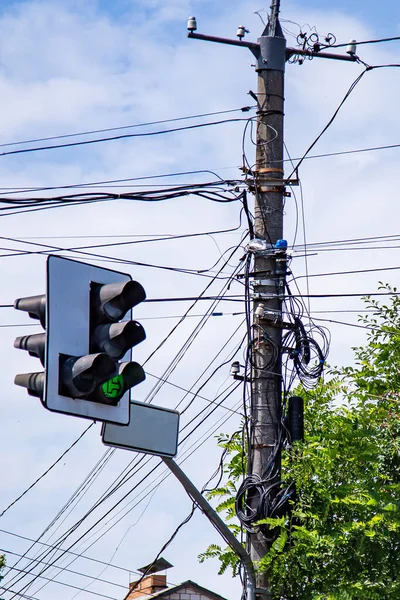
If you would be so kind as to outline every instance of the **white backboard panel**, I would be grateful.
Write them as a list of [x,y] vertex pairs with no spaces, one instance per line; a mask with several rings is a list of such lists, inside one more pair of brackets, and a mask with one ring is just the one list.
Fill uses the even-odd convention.
[[[129,406],[130,392],[124,394],[116,407],[81,399],[73,399],[59,394],[58,380],[59,355],[63,354],[77,357],[89,354],[89,321],[90,299],[90,282],[105,284],[131,280],[130,275],[52,255],[47,258],[47,281],[46,330],[47,339],[45,364],[46,368],[45,395],[47,408],[53,411],[96,420],[122,424],[129,424]],[[128,351],[121,361],[131,361],[131,351]],[[131,319],[131,310],[125,317],[126,321]]]
[[128,426],[121,426],[108,423],[104,423],[101,431],[103,443],[106,445],[149,454],[173,458],[177,453],[179,422],[179,413],[173,410],[134,401],[131,401],[130,408],[130,421]]

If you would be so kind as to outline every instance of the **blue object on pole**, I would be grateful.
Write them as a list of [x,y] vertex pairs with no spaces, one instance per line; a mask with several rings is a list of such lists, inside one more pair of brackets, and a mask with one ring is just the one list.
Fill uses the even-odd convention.
[[275,244],[275,248],[279,250],[287,250],[288,245],[287,240],[282,239],[278,239]]

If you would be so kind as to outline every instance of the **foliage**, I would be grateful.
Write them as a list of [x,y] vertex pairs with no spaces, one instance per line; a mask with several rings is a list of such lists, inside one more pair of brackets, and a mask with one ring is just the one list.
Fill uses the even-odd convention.
[[[1,570],[2,571],[5,565],[5,557],[4,555],[0,555],[0,572],[1,574]],[[0,580],[0,581],[4,578],[0,575]]]
[[[366,346],[354,349],[355,366],[331,371],[329,382],[322,382],[312,391],[297,389],[295,393],[303,396],[305,403],[306,440],[283,450],[282,477],[286,482],[295,481],[296,495],[288,515],[269,524],[279,528],[280,533],[267,554],[257,567],[267,572],[274,597],[283,600],[391,600],[400,599],[400,357],[400,298],[388,287],[384,288],[393,293],[389,303],[382,306],[370,298],[365,298],[366,306],[374,312],[360,319],[369,329]],[[244,459],[240,441],[221,437],[220,444],[228,448],[230,462],[224,466],[229,482],[213,494],[223,500],[218,508],[232,520],[234,512],[234,495],[242,475],[238,466],[243,465]],[[211,556],[221,558],[221,572],[232,566],[237,573],[237,567],[228,551],[210,547],[202,556],[202,560]]]

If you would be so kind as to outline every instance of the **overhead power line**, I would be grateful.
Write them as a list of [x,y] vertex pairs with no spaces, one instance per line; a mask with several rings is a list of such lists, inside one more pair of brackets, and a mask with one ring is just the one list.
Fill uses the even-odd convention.
[[[46,565],[47,563],[33,557],[25,556],[4,548],[1,548],[0,551],[6,553],[7,555],[11,555],[38,563],[42,563]],[[56,566],[54,567],[62,570],[62,571],[87,578],[92,579],[92,576],[85,573],[69,569],[66,567],[60,567]],[[113,586],[122,588],[126,591],[126,586],[98,577],[95,579],[101,583],[109,584]],[[130,573],[133,571],[125,570]],[[19,569],[15,569],[15,570],[20,571]],[[13,569],[14,570],[14,567],[10,567]]]
[[340,110],[353,91],[357,85],[361,80],[367,71],[371,70],[372,67],[366,67],[357,77],[352,83],[341,101],[326,125],[314,140],[309,146],[301,158],[297,162],[289,176],[288,179],[290,179],[298,169],[309,153],[328,129],[336,118]]
[[[85,560],[122,571],[128,574],[134,572],[132,569],[128,569],[120,566],[87,556],[83,554],[73,552],[72,550],[67,553]],[[26,541],[37,544],[49,548],[55,548],[55,546],[51,544],[36,540],[32,538],[3,529],[0,529],[1,533]],[[34,558],[30,560],[35,560]]]
[[306,160],[344,155],[346,155],[376,151],[382,150],[399,148],[400,144],[392,144],[388,145],[385,145],[369,147],[350,150],[331,152],[314,155],[310,155],[302,157],[298,157],[293,159],[284,159],[283,163],[284,162],[290,162],[291,160],[295,161]]
[[[68,553],[70,553],[72,548],[85,537],[101,522],[137,488],[142,482],[146,480],[148,476],[154,473],[155,469],[159,467],[161,463],[158,464],[158,465],[142,477],[140,481],[121,498],[117,501],[115,505],[110,509],[93,525],[66,549],[59,547],[75,529],[76,527],[71,528],[67,534],[63,535],[53,548],[58,549],[61,553],[61,555],[55,558],[53,562],[49,563],[38,573],[32,573],[32,569],[26,572],[33,575],[34,579],[29,583],[25,585],[17,592],[15,592],[9,588],[2,588],[15,594],[10,598],[13,598],[17,595],[21,595],[21,592],[26,590],[39,577],[51,567],[55,566],[56,562]],[[213,407],[199,425],[198,423],[184,438],[180,440],[179,445],[183,444],[188,437],[193,434],[204,421],[207,418],[215,411],[217,407]],[[222,402],[228,398],[237,388],[239,384],[238,384],[220,401]],[[89,510],[85,517],[78,522],[78,524],[82,523],[84,519],[93,511]],[[47,552],[42,558],[41,562],[48,556]],[[230,414],[227,418],[231,416]],[[18,583],[18,581],[13,584]]]
[[[198,170],[194,170],[161,174],[143,176],[118,179],[87,182],[56,186],[31,186],[24,188],[18,188],[12,187],[8,195],[13,194],[17,194],[31,192],[46,191],[62,189],[69,189],[89,187],[100,186],[111,184],[124,183],[131,183],[133,182],[167,178],[172,177],[177,177],[186,175],[209,174],[214,175],[218,181],[225,182],[215,171],[207,169],[202,169]],[[223,167],[219,170],[234,168],[235,167]],[[9,188],[2,187],[0,190],[8,190]]]
[[129,129],[176,122],[198,118],[214,116],[236,112],[247,112],[257,107],[255,106],[245,106],[240,108],[217,111],[167,119],[148,122],[122,126],[72,133],[26,140],[10,142],[0,144],[0,147],[6,147],[31,143],[35,143],[60,139],[96,134]]
[[[107,496],[103,498],[100,503],[96,501],[96,503],[92,509],[83,518],[79,520],[77,524],[72,528],[70,529],[68,533],[63,535],[59,540],[57,545],[61,544],[63,540],[65,541],[68,536],[82,523],[88,514],[89,514],[106,499],[108,498],[111,492],[110,493],[106,495]],[[224,396],[218,405],[209,410],[209,414],[204,418],[202,420],[200,424],[204,422],[205,418],[206,418],[212,414],[227,397],[229,397],[230,393],[229,392],[228,396]],[[89,528],[89,530],[75,542],[71,545],[75,545],[80,540],[88,534],[93,528]],[[192,431],[180,442],[184,442],[185,439],[199,427],[199,424],[192,429]],[[117,507],[119,503],[126,498],[126,494],[116,505]],[[104,515],[100,520],[99,522],[103,520],[106,515]],[[185,344],[185,348],[188,348],[187,344]],[[202,412],[207,409],[207,407],[201,411]],[[199,330],[197,325],[195,329]],[[62,555],[64,555],[64,551],[63,550]],[[227,283],[223,286],[226,287]],[[229,261],[229,256],[227,260]],[[72,547],[70,546],[69,550]],[[131,493],[132,489],[131,491],[128,493]],[[107,514],[109,514],[109,510]],[[193,307],[195,304],[194,302]],[[119,484],[118,489],[120,486]],[[60,550],[61,552],[61,547]]]
[[[118,600],[120,599],[113,596],[106,595],[99,592],[94,592],[87,589],[84,590],[82,587],[74,585],[70,583],[63,582],[56,579],[47,577],[39,573],[36,577],[43,579],[49,582],[55,583],[69,588],[77,590],[81,592],[83,591],[92,595],[104,598],[108,600]],[[25,574],[26,573],[31,574],[27,571],[19,568],[13,567],[16,572]],[[14,591],[9,588],[6,588],[0,585],[0,589],[12,592]]]
[[0,157],[4,156],[27,153],[71,147],[76,147],[84,145],[94,144],[132,138],[151,137],[166,134],[214,126],[229,123],[248,121],[248,119],[236,118],[222,120],[192,125],[142,133],[122,134],[119,135],[82,141],[51,145],[13,150],[0,153]]
[[[110,180],[103,180],[65,185],[51,186],[30,186],[22,188],[17,188],[16,186],[6,187],[1,187],[0,190],[7,191],[7,195],[33,192],[92,187],[106,186],[116,184],[126,183],[178,176],[199,174],[206,173],[215,175],[218,179],[217,173],[208,169],[197,170],[187,171],[176,173],[168,173],[160,175],[155,175],[139,177]],[[304,160],[308,160],[356,154],[400,148],[400,143],[395,143],[391,144],[374,146],[329,152],[304,156],[283,159],[283,162],[288,162]],[[237,165],[230,167],[221,167],[217,170],[240,168]],[[271,160],[272,164],[275,161]]]
[[360,73],[352,83],[341,101],[328,122],[322,130],[310,145],[305,152],[301,158],[297,162],[295,166],[287,179],[290,179],[298,169],[309,153],[328,129],[336,118],[340,110],[352,93],[365,74],[370,71],[385,68],[396,68],[400,67],[400,64],[384,64],[380,65],[365,65],[365,69]]
[[[400,40],[400,36],[395,36],[393,37],[383,38],[367,40],[359,41],[354,42],[357,46],[370,44],[374,44]],[[347,43],[335,44],[329,46],[329,48],[335,48],[346,47],[350,44],[349,43],[348,41]]]
[[30,486],[13,501],[0,513],[1,518],[7,511],[27,494],[31,490],[60,462],[73,447],[78,444],[78,443],[94,424],[93,421],[80,435],[61,455],[52,465],[45,470],[43,474],[38,477]]
[[391,292],[376,292],[358,293],[324,294],[303,294],[299,295],[293,294],[292,298],[333,298],[356,297],[365,297],[374,296],[372,297],[379,296],[399,296],[400,292],[389,291]]
[[304,278],[319,277],[334,276],[343,275],[358,274],[362,274],[372,272],[379,272],[386,271],[399,270],[400,266],[396,266],[394,267],[384,267],[368,269],[364,269],[345,271],[332,272],[311,274],[296,276],[295,278],[296,280]]

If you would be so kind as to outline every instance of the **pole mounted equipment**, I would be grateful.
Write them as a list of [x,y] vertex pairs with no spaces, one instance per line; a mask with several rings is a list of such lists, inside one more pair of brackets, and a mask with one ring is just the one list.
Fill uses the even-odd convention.
[[16,375],[15,384],[26,388],[29,394],[39,397],[46,408],[53,411],[118,424],[128,424],[130,416],[130,389],[145,380],[145,374],[141,365],[131,361],[132,349],[147,337],[140,323],[131,319],[132,308],[145,300],[146,294],[141,284],[131,279],[130,275],[55,256],[49,256],[47,262],[47,294],[17,299],[14,305],[16,309],[26,311],[31,318],[39,319],[46,332],[17,338],[13,345],[40,359],[44,368],[43,372]]

